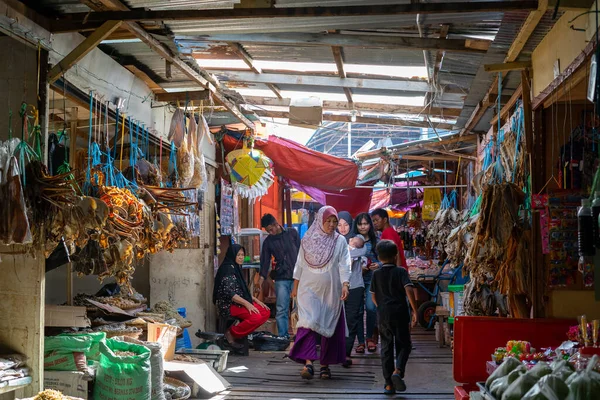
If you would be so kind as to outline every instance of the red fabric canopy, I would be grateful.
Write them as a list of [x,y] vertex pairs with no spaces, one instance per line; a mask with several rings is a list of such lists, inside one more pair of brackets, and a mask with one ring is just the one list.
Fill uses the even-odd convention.
[[354,217],[363,212],[369,212],[369,206],[371,202],[371,196],[373,192],[372,188],[355,188],[346,190],[339,192],[326,191],[315,188],[302,185],[294,181],[288,180],[291,186],[307,194],[316,201],[323,205],[333,206],[338,211],[347,211]]
[[[354,189],[358,176],[358,166],[352,162],[346,160],[309,149],[292,141],[274,136],[270,136],[268,140],[256,139],[254,147],[264,152],[274,163],[275,174],[294,181],[302,185],[329,191],[334,191],[344,189]],[[242,141],[225,134],[223,141],[227,152],[242,147]]]

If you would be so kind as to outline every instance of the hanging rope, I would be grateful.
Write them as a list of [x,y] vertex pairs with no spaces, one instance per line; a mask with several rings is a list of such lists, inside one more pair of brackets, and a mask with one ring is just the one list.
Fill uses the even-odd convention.
[[122,168],[123,156],[124,143],[125,125],[125,114],[123,114],[122,118],[121,144],[120,155],[120,159],[119,170],[122,171],[123,167]]

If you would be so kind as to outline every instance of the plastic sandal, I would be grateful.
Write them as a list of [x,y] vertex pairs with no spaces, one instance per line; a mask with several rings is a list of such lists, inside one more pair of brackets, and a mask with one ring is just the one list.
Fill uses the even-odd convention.
[[392,381],[395,389],[399,392],[405,392],[407,388],[405,383],[403,379],[401,378],[399,374],[393,374],[392,377]]
[[328,368],[330,367],[321,367],[320,370],[320,379],[324,380],[328,380],[331,379],[331,370]]
[[358,354],[364,354],[365,352],[365,344],[360,344],[356,347],[355,352]]
[[393,385],[385,385],[384,388],[384,394],[389,395],[393,395],[395,394],[395,390]]
[[371,339],[367,339],[367,350],[370,352],[374,352],[377,350],[377,346],[375,342]]
[[314,368],[312,364],[307,364],[303,369],[301,372],[301,377],[304,379],[310,380],[311,379],[314,377]]

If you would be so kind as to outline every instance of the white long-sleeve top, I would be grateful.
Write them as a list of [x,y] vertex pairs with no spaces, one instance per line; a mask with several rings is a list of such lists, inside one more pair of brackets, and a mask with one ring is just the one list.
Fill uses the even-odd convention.
[[327,338],[333,336],[344,304],[341,299],[343,282],[349,282],[351,273],[351,258],[345,238],[340,235],[336,241],[334,253],[330,261],[324,266],[320,268],[313,268],[306,263],[302,246],[300,250],[294,271],[294,279],[299,281],[298,292],[298,312],[299,320],[296,327],[308,328]]

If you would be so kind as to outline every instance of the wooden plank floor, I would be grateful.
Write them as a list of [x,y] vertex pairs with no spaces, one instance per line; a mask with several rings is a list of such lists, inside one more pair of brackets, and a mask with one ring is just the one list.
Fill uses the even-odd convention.
[[[420,329],[415,329],[412,336],[415,349],[411,354],[406,374],[407,392],[394,396],[387,396],[382,393],[384,384],[379,353],[353,356],[353,366],[348,369],[337,366],[331,366],[333,378],[327,381],[320,380],[317,376],[311,381],[302,380],[299,375],[302,366],[285,357],[285,352],[251,352],[249,357],[230,356],[228,363],[228,370],[221,375],[233,385],[231,389],[212,398],[214,400],[262,399],[270,400],[339,399],[387,399],[394,398],[401,399],[446,400],[453,399],[452,357],[449,348],[439,349],[435,341],[434,334]],[[318,375],[318,364],[315,369]]]

